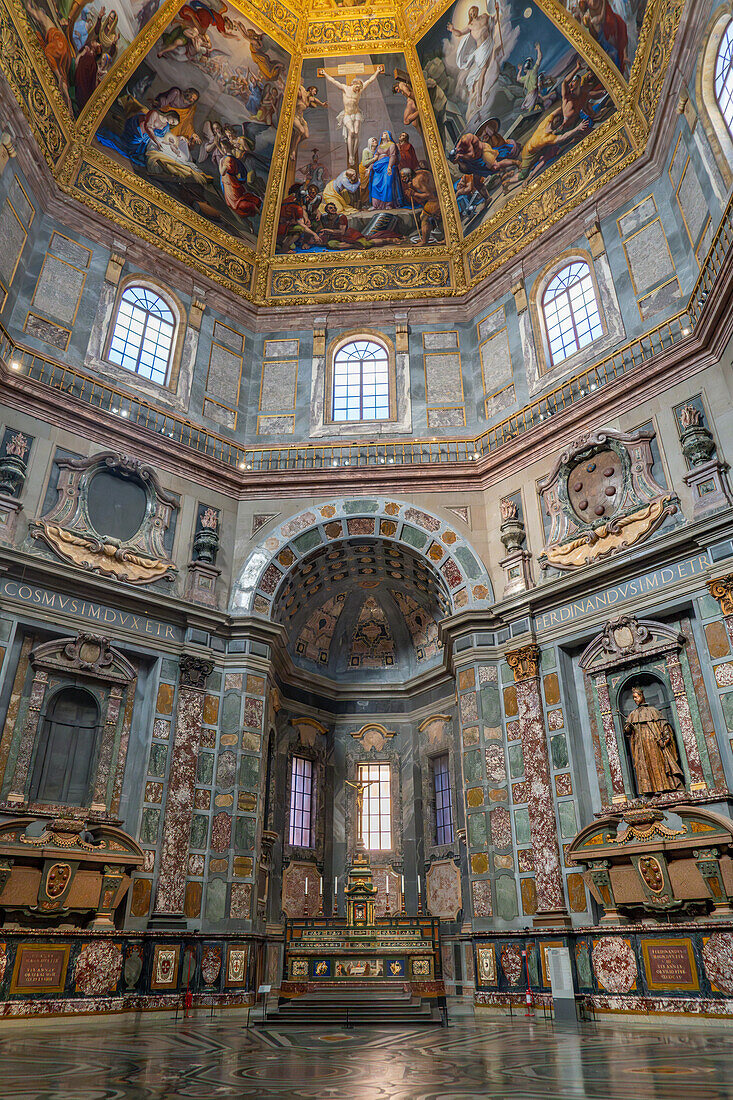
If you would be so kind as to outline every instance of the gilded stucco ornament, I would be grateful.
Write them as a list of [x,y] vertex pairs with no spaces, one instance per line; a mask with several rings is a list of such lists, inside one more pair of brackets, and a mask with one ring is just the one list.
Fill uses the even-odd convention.
[[551,473],[537,483],[546,514],[552,519],[548,540],[539,559],[541,567],[568,570],[590,564],[625,550],[653,534],[667,518],[677,513],[678,497],[656,481],[653,473],[654,459],[651,445],[655,433],[647,428],[627,435],[607,429],[585,433],[563,450]]

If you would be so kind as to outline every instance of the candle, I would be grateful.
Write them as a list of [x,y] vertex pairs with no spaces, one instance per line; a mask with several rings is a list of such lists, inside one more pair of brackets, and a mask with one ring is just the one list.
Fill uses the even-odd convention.
[[334,897],[337,893],[338,876],[334,876]]
[[308,891],[308,878],[306,875],[305,882],[305,894],[307,897]]
[[[418,875],[417,878],[417,890],[419,896],[421,892],[421,882],[420,875]],[[307,884],[307,879],[306,882]]]
[[319,896],[322,896],[323,888],[323,880],[322,876],[319,876]]
[[404,874],[401,874],[400,879],[401,877],[401,892],[404,896]]

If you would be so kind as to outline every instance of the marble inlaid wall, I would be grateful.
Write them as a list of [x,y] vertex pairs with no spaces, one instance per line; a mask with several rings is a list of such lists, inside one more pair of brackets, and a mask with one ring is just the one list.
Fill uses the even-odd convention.
[[2,292],[2,304],[14,279],[35,213],[35,208],[18,176],[13,174],[5,200],[0,208],[0,239],[3,243],[0,253],[0,288]]
[[233,429],[237,427],[237,421],[241,379],[243,367],[243,350],[244,338],[241,333],[217,320],[214,324],[213,339],[210,346],[206,382],[206,396],[204,400],[203,413],[223,426]]

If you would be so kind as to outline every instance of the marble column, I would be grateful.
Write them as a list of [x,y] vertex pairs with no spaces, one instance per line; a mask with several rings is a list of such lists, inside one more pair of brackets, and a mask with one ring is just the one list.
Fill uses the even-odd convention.
[[186,879],[186,864],[193,811],[197,761],[207,678],[213,670],[213,662],[196,656],[183,655],[180,660],[180,672],[173,747],[163,828],[163,836],[153,922],[183,917],[183,911]]
[[540,649],[536,643],[530,643],[517,650],[506,653],[506,660],[514,674],[519,724],[525,764],[525,778],[530,794],[528,807],[534,860],[538,908],[534,921],[535,926],[569,926],[570,922],[566,907],[551,780],[547,738],[544,721],[539,672]]

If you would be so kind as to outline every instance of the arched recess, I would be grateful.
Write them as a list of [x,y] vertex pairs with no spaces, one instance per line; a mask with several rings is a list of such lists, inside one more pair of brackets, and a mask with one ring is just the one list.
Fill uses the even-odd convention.
[[705,29],[696,74],[696,101],[701,122],[717,165],[727,188],[733,184],[733,140],[717,101],[715,90],[715,76],[719,49],[726,30],[733,17],[733,2],[729,0],[715,9]]
[[450,615],[468,608],[481,609],[490,607],[494,601],[490,578],[478,555],[447,521],[412,504],[384,497],[364,499],[339,499],[314,506],[284,521],[251,552],[233,589],[230,610],[232,614],[249,615],[270,619],[278,590],[295,563],[318,547],[349,538],[378,538],[404,547],[426,561],[439,576],[447,595]]

